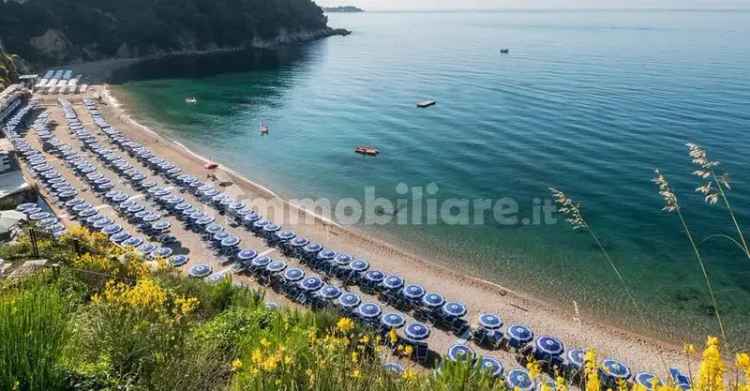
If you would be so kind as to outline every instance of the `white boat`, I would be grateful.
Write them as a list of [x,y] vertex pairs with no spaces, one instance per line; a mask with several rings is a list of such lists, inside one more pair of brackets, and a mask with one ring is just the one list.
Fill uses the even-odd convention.
[[261,121],[259,130],[261,135],[266,135],[268,134],[270,130],[265,121]]
[[187,97],[189,98],[185,98],[185,102],[188,104],[197,104],[197,99],[194,97]]

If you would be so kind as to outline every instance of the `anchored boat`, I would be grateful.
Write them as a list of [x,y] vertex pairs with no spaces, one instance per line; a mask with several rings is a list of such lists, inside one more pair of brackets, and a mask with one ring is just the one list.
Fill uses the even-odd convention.
[[370,146],[359,146],[355,148],[355,152],[363,155],[372,156],[377,156],[380,152],[378,149]]
[[185,102],[188,104],[197,104],[197,99],[194,97],[187,97],[189,98],[185,98]]
[[265,135],[269,134],[270,129],[269,128],[265,122],[266,121],[261,121],[259,130],[261,135]]
[[426,101],[422,101],[417,103],[417,107],[420,108],[425,108],[436,105],[436,101],[432,100],[428,100]]

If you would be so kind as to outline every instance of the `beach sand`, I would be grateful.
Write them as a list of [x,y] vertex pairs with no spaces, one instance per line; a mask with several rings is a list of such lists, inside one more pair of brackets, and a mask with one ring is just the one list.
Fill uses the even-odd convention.
[[[549,335],[559,337],[569,348],[595,349],[600,358],[609,357],[618,359],[629,365],[633,373],[642,370],[654,372],[665,378],[668,366],[682,367],[685,360],[681,347],[610,326],[604,320],[592,319],[573,311],[566,311],[520,292],[511,291],[491,282],[459,273],[351,229],[342,227],[333,222],[317,218],[312,224],[283,225],[287,229],[336,251],[369,261],[372,269],[401,276],[409,283],[419,283],[429,292],[438,292],[449,300],[464,303],[468,310],[467,319],[474,325],[480,313],[495,313],[501,316],[506,326],[516,324],[528,325],[537,335]],[[207,160],[174,141],[167,139],[135,121],[113,95],[106,85],[95,85],[89,91],[88,96],[101,97],[106,104],[100,104],[99,110],[112,126],[132,139],[149,147],[155,154],[176,164],[188,174],[205,179],[208,172],[204,167]],[[215,173],[222,181],[232,182],[224,190],[252,206],[261,203],[269,203],[279,210],[286,210],[301,214],[307,213],[291,205],[267,188],[225,167],[219,167]],[[201,242],[196,234],[178,230],[173,233],[180,238],[186,251],[190,252],[192,265],[199,260],[212,263],[215,270],[226,269],[214,261],[211,253]],[[428,342],[431,349],[440,354],[445,354],[449,346],[460,338],[454,335],[434,328]],[[232,231],[243,239],[242,248],[253,248],[260,253],[271,251],[263,241],[242,229]],[[486,351],[472,344],[477,353],[497,356],[508,369],[517,366],[513,354],[505,351]],[[63,125],[62,111],[55,103],[56,97],[42,96],[53,118]],[[90,118],[81,104],[81,96],[68,98],[74,105],[85,124],[91,124]],[[307,274],[314,273],[293,259],[286,259],[277,251],[270,253],[271,257],[285,260],[292,266],[303,268]],[[71,140],[64,126],[60,126],[55,133],[64,141],[77,145],[77,140]],[[234,280],[254,288],[263,288],[249,277],[235,276]],[[286,302],[284,298],[270,291],[269,298],[280,303]],[[363,301],[378,302],[374,296],[363,295]],[[181,225],[175,218],[172,226]],[[134,160],[134,167],[142,166]],[[92,130],[97,129],[92,125],[87,125]]]

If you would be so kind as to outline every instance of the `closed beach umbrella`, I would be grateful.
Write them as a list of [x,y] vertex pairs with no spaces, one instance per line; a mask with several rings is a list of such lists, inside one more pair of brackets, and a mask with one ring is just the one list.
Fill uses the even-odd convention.
[[364,278],[368,281],[374,284],[379,284],[384,280],[385,276],[382,272],[373,270],[366,272]]
[[212,270],[212,268],[208,265],[204,264],[200,264],[194,266],[190,268],[188,273],[190,277],[198,278],[202,278],[207,276],[211,274]]
[[406,337],[414,341],[420,341],[425,339],[429,337],[430,333],[430,328],[422,323],[415,322],[411,323],[406,327],[405,332]]
[[503,326],[503,321],[498,315],[484,313],[479,315],[479,322],[480,326],[488,330],[496,330]]
[[658,386],[662,384],[661,380],[655,375],[649,372],[640,372],[635,375],[635,382],[646,388],[646,390],[651,391]]
[[348,308],[352,308],[356,307],[360,304],[361,300],[359,296],[353,293],[344,293],[338,298],[339,304],[343,307]]
[[423,296],[422,301],[424,305],[430,308],[437,308],[441,307],[445,304],[445,300],[443,296],[439,294],[435,293],[429,293]]
[[405,317],[400,314],[396,313],[388,313],[383,315],[381,319],[381,323],[387,328],[392,329],[398,329],[404,326],[406,321]]
[[403,296],[411,300],[420,300],[426,293],[425,289],[421,285],[411,284],[406,286],[403,290]]
[[259,269],[266,268],[272,261],[270,257],[266,256],[257,256],[252,259],[251,264],[254,267]]
[[534,386],[534,383],[529,373],[524,369],[517,368],[512,370],[508,373],[506,377],[506,381],[510,389],[514,390],[518,389],[524,391],[532,390]]
[[574,349],[568,351],[567,354],[568,361],[570,365],[577,369],[581,369],[584,365],[585,353],[582,349]]
[[496,357],[490,356],[482,356],[478,362],[478,366],[483,370],[490,374],[491,376],[496,378],[502,376],[504,368],[502,364]]
[[381,315],[382,311],[381,307],[379,305],[372,303],[364,303],[359,306],[357,310],[358,314],[362,317],[368,319],[376,318]]
[[283,271],[287,266],[285,262],[281,261],[273,261],[266,266],[267,271],[271,272],[272,273],[277,273]]
[[284,277],[287,281],[292,282],[296,282],[301,280],[304,278],[305,274],[301,269],[295,268],[288,268],[284,273]]
[[473,361],[475,358],[475,353],[472,349],[467,346],[463,344],[455,344],[448,348],[447,358],[451,361],[455,362],[466,361]]
[[363,272],[369,269],[369,263],[363,260],[353,260],[349,265],[350,270],[354,271],[355,272]]
[[320,290],[324,285],[320,278],[313,276],[304,279],[300,284],[301,288],[309,292],[314,292]]
[[390,290],[396,290],[401,289],[404,285],[404,281],[401,277],[393,275],[392,275],[385,278],[382,283],[384,287]]
[[341,296],[342,292],[341,291],[338,287],[330,285],[326,285],[318,291],[319,296],[325,299],[332,300],[336,299]]
[[624,364],[616,360],[608,358],[602,361],[601,368],[602,372],[607,376],[615,380],[626,379],[630,377],[631,373],[629,368]]
[[179,254],[181,255],[176,255],[172,256],[169,260],[169,263],[174,267],[179,267],[184,265],[188,263],[190,258],[186,255]]
[[238,260],[242,261],[246,261],[254,259],[257,255],[257,251],[250,249],[242,249],[244,250],[239,250],[236,256]]

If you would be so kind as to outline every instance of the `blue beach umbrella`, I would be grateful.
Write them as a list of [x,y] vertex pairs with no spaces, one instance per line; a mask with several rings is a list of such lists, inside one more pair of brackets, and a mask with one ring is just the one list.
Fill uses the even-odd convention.
[[581,369],[583,367],[585,358],[585,354],[584,350],[580,349],[575,349],[567,351],[567,358],[570,365],[577,369]]
[[290,282],[296,282],[301,280],[304,278],[305,274],[301,269],[295,268],[290,268],[285,271],[283,275],[286,280]]
[[355,272],[363,272],[369,269],[369,263],[363,260],[353,260],[349,265],[350,270],[354,271]]
[[482,356],[477,365],[484,371],[490,374],[491,376],[496,378],[502,376],[504,368],[501,362],[496,358],[492,356]]
[[368,281],[374,284],[379,284],[384,280],[385,276],[382,272],[378,271],[372,270],[365,273],[364,278]]
[[314,292],[320,290],[324,285],[321,279],[315,276],[310,276],[301,281],[300,286],[303,289],[309,292]]
[[546,336],[540,336],[536,341],[536,347],[538,351],[543,358],[552,357],[561,355],[564,351],[564,344],[558,339],[554,337]]
[[316,243],[308,243],[308,244],[304,246],[302,250],[305,255],[306,256],[310,258],[314,257],[322,250],[322,246],[320,244]]
[[127,240],[131,238],[131,235],[126,232],[121,230],[120,232],[113,234],[110,238],[111,241],[115,243],[122,243]]
[[337,254],[333,251],[329,249],[322,249],[317,255],[317,260],[322,262],[326,262],[331,260],[335,258]]
[[272,235],[281,230],[281,227],[275,224],[268,224],[263,227],[263,230],[266,235]]
[[127,194],[122,193],[118,195],[117,195],[112,198],[112,202],[115,203],[121,203],[125,201],[129,198]]
[[296,237],[296,234],[290,231],[282,231],[276,233],[276,236],[279,240],[284,241],[289,241]]
[[344,254],[337,254],[334,258],[334,262],[339,266],[344,267],[349,265],[352,261],[352,257],[348,255]]
[[17,205],[17,207],[15,209],[16,211],[24,213],[29,210],[35,208],[37,208],[37,204],[35,203],[24,203]]
[[392,275],[385,278],[382,283],[384,287],[390,290],[396,290],[401,289],[404,285],[404,279],[400,277],[395,275]]
[[282,271],[286,269],[287,265],[285,262],[281,261],[272,261],[266,266],[266,270],[272,273],[277,273]]
[[255,222],[259,220],[260,216],[256,213],[254,212],[250,212],[252,213],[247,214],[242,217],[242,221],[245,226],[253,226]]
[[216,233],[215,233],[212,238],[212,240],[218,243],[220,243],[225,239],[231,236],[231,234],[227,232],[223,231],[221,231]]
[[480,326],[488,330],[496,330],[503,326],[503,321],[498,315],[484,313],[479,315],[479,322]]
[[425,289],[421,286],[416,284],[411,284],[406,286],[403,290],[403,296],[411,300],[420,300],[426,293]]
[[153,223],[161,219],[161,216],[159,214],[155,213],[148,213],[141,218],[144,223]]
[[143,243],[143,239],[136,237],[131,237],[121,243],[123,244],[121,245],[133,247],[137,247],[141,245]]
[[415,322],[411,323],[406,327],[405,332],[406,337],[414,341],[420,341],[425,339],[429,337],[430,333],[430,328],[422,323]]
[[628,379],[631,375],[630,369],[624,364],[616,360],[608,358],[602,361],[601,369],[605,376],[609,377],[615,380],[624,379]]
[[445,304],[445,300],[443,296],[439,294],[435,293],[429,293],[422,296],[422,301],[424,305],[430,308],[437,308],[441,307]]
[[382,311],[381,307],[379,305],[372,303],[364,303],[359,306],[357,310],[358,314],[363,318],[369,319],[376,318],[381,315]]
[[170,257],[173,253],[172,249],[168,247],[160,247],[151,253],[151,257],[158,258],[166,258]]
[[391,329],[398,329],[404,326],[406,321],[405,317],[397,313],[387,313],[382,316],[381,322],[386,328]]
[[145,255],[149,255],[154,252],[157,248],[157,246],[151,243],[144,243],[137,247],[138,251]]
[[112,224],[113,222],[111,219],[101,216],[103,218],[97,219],[94,223],[93,221],[92,227],[97,230],[101,230],[106,226]]
[[204,264],[200,264],[198,265],[194,265],[194,266],[190,268],[188,273],[190,277],[198,278],[202,278],[207,276],[211,274],[212,270],[212,268],[208,265]]
[[[56,224],[60,222],[59,221],[56,217],[49,217],[49,218],[39,221],[39,225],[43,227],[48,227]],[[97,228],[100,229],[104,226],[103,225],[100,227]]]
[[517,389],[525,391],[529,391],[533,389],[534,383],[530,375],[525,369],[515,368],[508,373],[506,377],[506,381],[510,389]]
[[254,250],[250,249],[243,249],[238,251],[236,255],[237,259],[241,261],[247,261],[256,258],[257,254],[258,253]]
[[216,223],[211,223],[206,226],[204,230],[208,233],[213,235],[214,234],[224,231],[224,228],[220,225]]
[[151,226],[152,230],[161,232],[170,229],[171,225],[168,221],[162,220],[161,221],[157,221],[152,223]]
[[360,304],[361,300],[359,296],[353,293],[344,293],[338,298],[339,304],[343,307],[348,308],[352,308],[356,307]]
[[87,218],[92,216],[98,213],[96,209],[92,208],[90,208],[88,209],[82,210],[82,211],[78,213],[78,216],[82,218]]
[[251,264],[254,267],[259,269],[263,268],[266,268],[272,261],[271,257],[265,256],[257,256],[252,259]]
[[466,361],[474,361],[476,353],[470,348],[464,344],[455,344],[448,348],[447,358],[451,361],[455,362]]
[[116,224],[111,224],[104,227],[103,226],[102,232],[110,236],[111,236],[118,233],[122,231],[122,227],[120,225]]
[[306,246],[309,244],[309,240],[306,239],[302,237],[297,236],[288,242],[288,246],[295,248],[301,248]]
[[40,221],[48,218],[53,216],[50,213],[46,212],[37,212],[39,213],[35,213],[28,216],[30,221]]
[[332,285],[326,285],[318,291],[318,295],[323,298],[325,299],[332,300],[336,299],[341,296],[342,292],[339,288]]
[[529,342],[533,339],[534,335],[531,329],[525,326],[521,325],[513,325],[508,328],[507,333],[511,340],[511,343],[515,343],[516,346],[525,344]]
[[195,221],[195,224],[199,226],[205,226],[214,222],[215,220],[215,218],[209,216],[205,216],[205,215]]
[[239,237],[234,236],[230,236],[226,238],[224,238],[221,242],[221,246],[224,247],[233,247],[239,245],[240,241]]
[[651,373],[647,372],[640,372],[635,375],[635,382],[645,387],[648,391],[652,391],[655,387],[662,384],[661,380],[655,375]]
[[253,229],[260,231],[267,225],[268,225],[271,223],[267,220],[263,219],[259,219],[253,223]]

